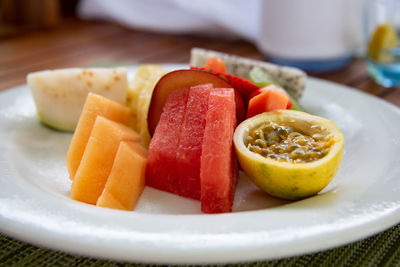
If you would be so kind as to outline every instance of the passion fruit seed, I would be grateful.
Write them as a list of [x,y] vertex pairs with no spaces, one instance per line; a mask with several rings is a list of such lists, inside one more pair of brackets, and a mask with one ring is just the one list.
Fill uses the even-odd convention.
[[279,124],[269,121],[252,131],[247,139],[248,144],[247,146],[249,150],[262,156],[280,161],[284,161],[292,163],[299,163],[310,162],[321,158],[328,154],[329,149],[332,143],[329,139],[320,134],[314,134],[310,136],[298,130],[296,132],[293,127]]
[[266,148],[267,146],[267,144],[265,140],[263,139],[256,139],[254,143],[256,143],[254,144],[262,148]]
[[268,146],[270,146],[280,142],[281,139],[280,138],[276,130],[275,129],[269,130],[269,128],[268,127],[265,135],[267,136]]
[[251,136],[254,140],[259,139],[265,140],[264,139],[264,134],[262,129],[258,129],[254,131],[253,132]]

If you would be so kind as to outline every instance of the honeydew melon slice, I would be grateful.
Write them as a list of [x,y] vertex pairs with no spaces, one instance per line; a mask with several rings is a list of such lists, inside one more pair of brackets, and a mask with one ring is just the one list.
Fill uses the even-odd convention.
[[27,75],[27,82],[34,99],[39,119],[42,123],[52,128],[63,131],[74,131],[83,107],[86,98],[89,92],[95,93],[120,103],[124,105],[126,98],[128,85],[126,68],[89,68],[85,69],[81,68],[70,68],[68,69],[48,70],[31,73]]

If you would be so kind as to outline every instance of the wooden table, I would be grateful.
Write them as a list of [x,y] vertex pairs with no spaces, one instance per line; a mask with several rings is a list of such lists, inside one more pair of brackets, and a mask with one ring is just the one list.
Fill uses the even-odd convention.
[[[223,40],[215,38],[186,35],[173,35],[153,33],[143,31],[126,29],[118,25],[100,22],[87,22],[72,20],[64,23],[59,27],[53,30],[45,30],[7,39],[0,39],[0,90],[4,90],[13,86],[24,83],[26,75],[30,72],[39,70],[90,65],[96,62],[114,61],[123,62],[127,64],[138,63],[188,63],[190,49],[195,46],[231,53],[256,59],[265,59],[264,55],[251,43],[241,40]],[[367,75],[364,60],[353,60],[347,67],[339,71],[325,74],[310,74],[310,75],[350,86],[382,98],[400,107],[400,89],[385,88],[374,83]]]
[[[100,22],[86,22],[73,20],[63,23],[59,28],[52,30],[45,30],[11,38],[0,39],[0,91],[21,84],[25,83],[26,75],[30,72],[46,69],[86,66],[110,62],[116,62],[129,64],[138,63],[188,63],[190,49],[195,46],[216,50],[262,60],[266,57],[252,44],[242,40],[223,40],[215,38],[186,35],[174,35],[153,33],[136,30],[130,30],[115,24]],[[365,91],[400,107],[400,89],[390,89],[382,87],[376,84],[368,77],[363,60],[353,60],[346,68],[332,73],[322,74],[310,74],[310,76],[318,77],[353,87],[357,90]],[[7,241],[14,242],[15,246],[25,246],[31,250],[36,251],[33,247],[14,241]],[[362,243],[355,243],[343,249],[355,249]],[[300,262],[315,256],[298,257]],[[391,234],[400,228],[394,228],[384,234]],[[382,237],[374,237],[369,240],[377,240]],[[73,258],[78,262],[82,258]]]

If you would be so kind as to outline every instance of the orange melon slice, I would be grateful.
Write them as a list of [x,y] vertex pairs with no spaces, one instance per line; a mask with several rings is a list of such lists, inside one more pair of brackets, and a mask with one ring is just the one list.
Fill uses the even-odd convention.
[[145,172],[147,161],[147,150],[138,143],[132,142],[121,142],[110,173],[103,191],[96,203],[97,206],[125,210],[132,210],[135,206],[138,199],[143,190],[145,183]]
[[67,163],[67,168],[71,179],[73,179],[80,163],[83,155],[90,135],[97,116],[102,116],[116,122],[119,122],[126,125],[129,125],[132,115],[131,117],[130,109],[114,101],[93,93],[89,93],[86,99],[83,110],[68,150],[66,159]]
[[103,190],[113,165],[114,159],[117,153],[121,141],[139,141],[140,139],[139,135],[132,129],[120,123],[115,122],[100,116],[98,116],[93,126],[90,137],[88,141],[79,166],[74,177],[71,188],[71,198],[83,202],[95,205]]

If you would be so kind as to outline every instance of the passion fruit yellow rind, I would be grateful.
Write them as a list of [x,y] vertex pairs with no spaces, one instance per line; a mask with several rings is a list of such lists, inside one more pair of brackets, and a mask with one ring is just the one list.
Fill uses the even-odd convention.
[[[234,145],[240,165],[249,178],[262,190],[271,195],[286,199],[295,200],[305,198],[316,194],[328,185],[338,171],[342,158],[344,142],[343,135],[338,127],[330,120],[299,111],[289,110],[282,110],[260,114],[244,121],[236,129],[234,135]],[[302,151],[301,156],[291,155],[297,149]],[[322,152],[317,156],[311,156],[317,152]],[[293,150],[288,149],[289,145],[293,145]],[[299,137],[299,139],[293,138],[292,134]],[[256,144],[261,148],[257,150]],[[257,137],[261,140],[256,142]]]

